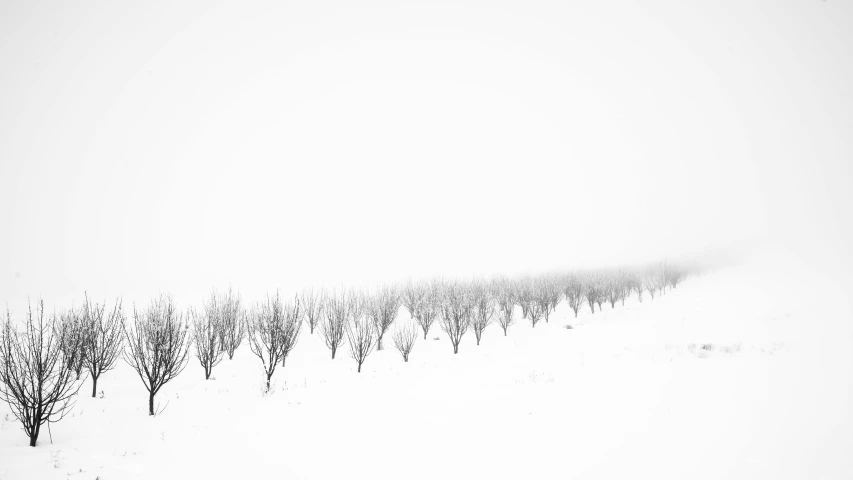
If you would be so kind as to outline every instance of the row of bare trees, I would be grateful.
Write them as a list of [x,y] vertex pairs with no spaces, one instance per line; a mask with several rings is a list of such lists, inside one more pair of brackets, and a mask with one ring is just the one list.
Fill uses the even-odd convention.
[[[662,264],[656,267],[636,270],[606,270],[470,281],[446,281],[438,279],[383,286],[370,291],[340,288],[332,291],[308,289],[285,301],[278,292],[247,310],[234,290],[210,294],[200,310],[188,309],[182,313],[169,295],[160,296],[144,309],[134,306],[130,322],[124,315],[120,299],[109,309],[106,303],[94,303],[86,296],[82,306],[46,317],[43,302],[28,310],[22,329],[15,326],[8,311],[0,328],[0,398],[8,403],[35,447],[42,426],[61,420],[68,413],[87,373],[92,378],[92,394],[95,398],[100,377],[115,367],[119,356],[134,369],[148,392],[149,415],[155,415],[155,395],[182,372],[189,361],[191,346],[207,380],[225,356],[232,360],[237,348],[247,339],[251,351],[261,362],[268,391],[277,366],[283,366],[297,344],[304,323],[312,334],[318,329],[333,358],[345,342],[359,372],[372,351],[383,349],[383,341],[389,333],[404,362],[408,361],[420,332],[425,340],[436,321],[451,343],[454,354],[458,353],[461,340],[470,329],[479,345],[488,326],[497,322],[505,335],[516,322],[516,308],[533,328],[543,319],[547,324],[551,314],[564,299],[576,318],[585,303],[593,314],[607,302],[614,308],[635,293],[641,303],[645,292],[652,298],[678,286],[686,278],[687,270]],[[397,320],[400,307],[404,306],[412,320]]]

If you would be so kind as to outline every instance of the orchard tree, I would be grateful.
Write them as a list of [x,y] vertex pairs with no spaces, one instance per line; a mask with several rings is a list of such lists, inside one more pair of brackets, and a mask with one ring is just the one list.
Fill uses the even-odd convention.
[[364,306],[367,314],[374,326],[374,331],[377,336],[377,350],[382,350],[382,340],[385,334],[394,321],[401,305],[401,298],[396,288],[389,286],[383,286],[371,295],[365,297],[364,302]]
[[123,329],[126,346],[123,357],[125,361],[135,370],[149,393],[149,416],[155,415],[154,398],[163,386],[180,374],[187,364],[192,338],[189,331],[189,323],[185,322],[170,296],[162,295],[145,310],[138,310],[134,306],[133,321],[126,324]]
[[123,333],[126,321],[122,308],[121,301],[117,300],[112,310],[108,312],[106,308],[106,303],[100,304],[91,302],[87,294],[83,311],[85,328],[88,333],[84,345],[84,361],[92,380],[92,398],[96,397],[98,381],[101,375],[106,372],[114,369],[117,360],[121,354],[124,337]]
[[227,353],[229,360],[233,359],[235,351],[242,343],[246,335],[246,315],[239,294],[230,288],[223,295],[213,291],[205,304],[205,310],[208,316],[212,316],[217,326],[221,350]]
[[360,373],[362,366],[368,355],[372,352],[377,340],[375,323],[361,312],[355,311],[355,316],[351,317],[351,321],[347,322],[346,334],[349,347],[350,356],[358,363],[357,372]]
[[[44,302],[38,301],[36,313],[30,307],[21,332],[12,324],[11,315],[7,309],[6,320],[0,324],[0,399],[8,403],[13,415],[21,424],[30,441],[28,445],[35,448],[43,425],[58,422],[73,408],[73,400],[82,384],[76,380],[76,372],[64,357],[57,331],[44,319]],[[53,322],[59,321],[54,317]]]
[[299,300],[297,296],[292,302],[286,303],[282,302],[280,295],[277,291],[275,296],[268,296],[266,301],[256,306],[249,318],[248,334],[250,350],[262,361],[266,382],[266,392],[270,391],[271,379],[279,362],[283,362],[289,351],[296,344],[302,323]]
[[442,330],[448,335],[453,347],[454,354],[458,354],[458,348],[462,338],[470,326],[472,310],[472,306],[469,298],[467,298],[465,290],[458,284],[453,283],[446,286],[442,293],[440,304]]
[[225,351],[221,348],[221,327],[219,324],[219,316],[216,308],[213,305],[207,304],[203,312],[196,312],[192,309],[188,310],[188,317],[193,326],[192,330],[197,359],[204,370],[205,380],[209,380],[213,368],[220,363],[224,356]]
[[408,362],[408,359],[418,335],[418,326],[412,322],[408,322],[404,323],[398,323],[392,335],[395,347],[399,351],[403,358],[404,362]]

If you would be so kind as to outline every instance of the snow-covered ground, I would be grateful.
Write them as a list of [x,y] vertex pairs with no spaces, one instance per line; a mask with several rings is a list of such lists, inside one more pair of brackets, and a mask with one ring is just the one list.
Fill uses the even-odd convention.
[[[33,449],[6,406],[0,406],[0,479],[370,478],[374,479],[459,478],[750,478],[832,479],[853,478],[853,422],[850,417],[853,356],[848,284],[771,255],[746,265],[730,267],[692,278],[664,296],[638,303],[636,298],[593,315],[585,308],[575,320],[566,304],[535,328],[519,320],[505,338],[497,324],[488,328],[479,347],[469,331],[457,356],[436,324],[426,341],[419,339],[407,364],[392,347],[370,355],[360,375],[345,349],[332,361],[318,332],[309,336],[306,328],[286,367],[275,372],[275,393],[263,396],[260,363],[243,344],[232,361],[224,360],[207,382],[196,360],[155,399],[166,410],[154,419],[147,415],[147,395],[138,377],[123,363],[100,379],[103,398],[89,398],[90,384],[85,383],[73,414],[44,433]],[[397,321],[409,319],[403,308]]]

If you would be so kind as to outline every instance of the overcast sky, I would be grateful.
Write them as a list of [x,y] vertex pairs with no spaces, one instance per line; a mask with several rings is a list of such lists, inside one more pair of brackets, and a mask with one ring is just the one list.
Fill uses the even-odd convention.
[[58,302],[81,297],[85,289],[96,297],[148,298],[162,290],[189,299],[231,282],[250,294],[311,283],[397,278],[434,273],[455,274],[648,261],[742,241],[774,239],[838,250],[848,241],[853,161],[853,2],[839,0],[579,2],[559,1],[425,1],[111,2],[11,1],[0,4],[0,299],[18,307],[30,296]]

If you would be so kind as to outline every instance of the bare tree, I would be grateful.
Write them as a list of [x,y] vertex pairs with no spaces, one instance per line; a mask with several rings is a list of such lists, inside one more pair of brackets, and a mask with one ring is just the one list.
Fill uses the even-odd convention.
[[604,283],[605,290],[604,294],[612,309],[615,309],[615,303],[619,300],[621,293],[620,274],[617,272],[608,272],[605,278]]
[[268,296],[266,301],[256,306],[249,318],[248,335],[250,349],[262,362],[266,379],[266,390],[269,391],[271,378],[279,361],[283,362],[290,349],[295,345],[302,324],[298,297],[291,303],[283,304],[280,295],[277,291],[274,297]]
[[302,297],[303,314],[306,322],[309,327],[309,334],[313,334],[314,330],[322,320],[322,316],[324,307],[324,299],[325,295],[322,290],[315,290],[312,288],[307,288],[303,290]]
[[343,343],[347,322],[351,314],[357,306],[355,296],[343,290],[337,292],[333,292],[327,297],[321,326],[324,339],[326,345],[331,351],[331,358],[334,359],[338,348]]
[[63,355],[64,360],[75,373],[78,381],[81,377],[85,362],[85,345],[89,332],[84,323],[84,315],[82,310],[78,309],[72,309],[60,314],[57,321],[52,322],[52,326],[59,343],[59,347]]
[[475,284],[471,290],[473,306],[470,324],[475,335],[477,344],[479,347],[482,335],[485,329],[492,321],[495,314],[495,301],[490,291],[482,284]]
[[209,379],[213,368],[220,363],[223,358],[225,353],[221,347],[221,327],[219,324],[219,317],[217,309],[215,305],[207,304],[203,313],[198,313],[191,309],[187,313],[189,321],[193,324],[193,337],[197,358],[204,371],[205,377],[205,381]]
[[646,290],[646,286],[641,275],[635,273],[630,276],[630,284],[631,288],[637,292],[638,300],[641,304],[643,299],[643,292]]
[[427,290],[423,284],[414,284],[411,279],[410,279],[402,290],[401,297],[402,304],[406,307],[411,317],[415,319],[417,310],[427,293]]
[[392,338],[397,349],[402,355],[404,362],[408,362],[408,359],[418,335],[418,326],[412,322],[407,322],[402,324],[398,323],[393,333]]
[[577,318],[578,312],[583,303],[584,295],[584,286],[581,280],[575,275],[570,275],[565,286],[564,294],[571,309],[573,310],[575,318]]
[[622,306],[625,304],[625,300],[629,297],[631,292],[633,288],[631,276],[626,272],[620,271],[618,282],[618,296]]
[[302,320],[301,303],[298,297],[295,297],[293,305],[286,305],[286,310],[283,349],[283,354],[281,359],[282,363],[283,368],[287,358],[296,345],[300,334],[303,323]]
[[[552,309],[554,293],[553,292],[555,289],[549,277],[542,276],[535,280],[532,287],[532,296],[530,300],[535,303],[539,313],[540,311],[539,319],[544,318],[548,324],[550,313]],[[532,305],[528,303],[528,316],[535,327],[535,322],[531,316],[534,312],[531,312]]]
[[362,366],[368,355],[372,352],[377,340],[375,323],[361,312],[356,310],[350,320],[347,324],[346,333],[351,357],[357,361],[359,374]]
[[223,295],[213,291],[205,304],[206,313],[215,317],[215,322],[218,326],[220,349],[227,353],[229,360],[233,359],[235,351],[241,344],[246,334],[246,317],[242,302],[238,293],[229,288]]
[[642,280],[646,290],[649,294],[652,300],[654,300],[659,284],[657,277],[654,272],[647,271]]
[[509,285],[503,282],[495,287],[497,299],[498,315],[498,322],[502,329],[505,336],[507,335],[507,329],[516,322],[513,317],[513,315],[516,303],[513,292]]
[[532,327],[535,328],[535,326],[546,314],[548,310],[548,302],[542,301],[542,297],[532,296],[528,298],[526,303],[527,307],[527,317],[530,322]]
[[96,397],[98,380],[103,373],[113,369],[122,351],[123,338],[123,331],[125,324],[125,317],[122,312],[121,301],[117,300],[114,307],[110,313],[106,313],[106,303],[102,304],[92,303],[87,295],[84,307],[84,319],[85,327],[88,332],[84,346],[85,352],[85,363],[92,379],[92,398]]
[[171,297],[164,295],[153,301],[147,310],[139,311],[134,306],[133,322],[123,325],[123,331],[126,342],[123,358],[136,372],[149,392],[149,415],[154,415],[154,398],[163,386],[177,376],[186,366],[192,341],[189,331],[189,323],[184,322]]
[[394,321],[398,313],[401,303],[400,295],[396,288],[389,286],[383,286],[371,295],[365,298],[365,306],[367,314],[374,325],[374,330],[377,336],[377,350],[382,350],[382,340],[385,334]]
[[464,289],[459,284],[448,284],[444,289],[442,293],[440,302],[441,316],[441,325],[442,329],[448,336],[453,346],[454,354],[458,354],[458,347],[462,337],[466,333],[471,321],[471,304],[470,299],[466,297]]
[[429,286],[423,285],[420,286],[423,292],[415,306],[415,310],[412,316],[424,332],[424,339],[426,340],[429,331],[439,314],[438,301],[441,289],[441,284],[438,280],[434,280]]
[[73,407],[73,399],[83,383],[76,381],[75,372],[64,358],[56,332],[52,326],[45,323],[43,302],[39,300],[35,314],[29,307],[23,330],[19,332],[12,324],[10,313],[7,309],[6,319],[0,327],[0,398],[7,403],[16,419],[21,422],[24,431],[30,440],[30,447],[36,447],[42,425],[59,422]]
[[597,302],[601,311],[601,304],[604,293],[599,280],[592,276],[591,276],[586,279],[585,285],[584,294],[593,315],[595,311],[595,305]]

